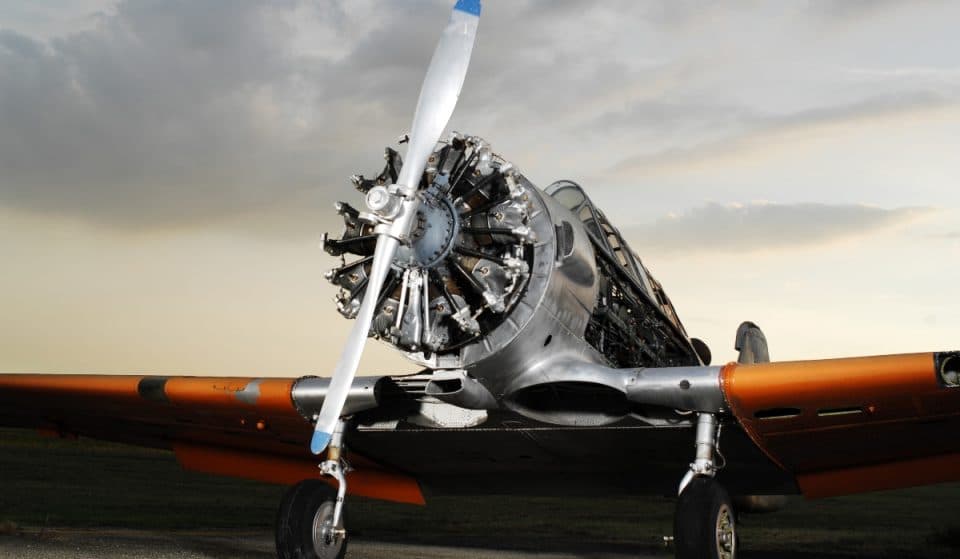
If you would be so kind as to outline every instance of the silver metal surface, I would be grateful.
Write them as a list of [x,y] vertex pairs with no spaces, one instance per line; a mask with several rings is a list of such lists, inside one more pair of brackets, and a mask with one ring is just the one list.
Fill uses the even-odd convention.
[[715,477],[717,469],[714,457],[717,447],[719,430],[716,415],[709,413],[699,413],[697,419],[695,444],[696,448],[695,459],[682,479],[679,485],[678,494],[682,494],[687,485],[697,476]]
[[[528,281],[521,299],[514,305],[509,317],[474,343],[462,348],[458,364],[484,383],[496,397],[501,398],[518,389],[542,382],[566,362],[585,364],[601,364],[605,359],[584,340],[584,333],[597,297],[595,255],[578,219],[549,196],[545,196],[521,175],[515,174],[517,192],[528,203],[528,226],[537,240],[532,246],[533,260]],[[557,262],[555,227],[565,221],[571,223],[574,230],[572,256]]]
[[[541,356],[541,361],[535,369],[519,374],[508,388],[503,400],[504,406],[530,418],[552,424],[578,426],[595,426],[613,423],[628,415],[625,387],[633,372],[626,370],[616,370],[572,355],[567,358],[557,359]],[[582,392],[587,400],[593,400],[599,390],[604,390],[620,399],[621,405],[585,409],[576,393]],[[538,393],[548,395],[558,390],[565,391],[570,397],[553,401],[547,400],[540,404],[532,397]]]
[[379,217],[389,219],[395,217],[400,210],[399,199],[391,194],[386,187],[381,185],[373,188],[366,195],[365,200],[367,207]]
[[533,389],[569,387],[589,390],[591,386],[604,387],[622,394],[624,402],[673,410],[719,413],[725,409],[725,401],[720,386],[720,367],[712,366],[633,369],[617,369],[575,358],[563,359],[550,359],[544,356],[542,365],[518,375],[508,389],[503,404],[515,411],[545,422],[567,425],[600,425],[618,420],[630,413],[629,406],[612,406],[606,409],[589,410],[576,405],[576,400],[569,400],[574,407],[552,406],[548,409],[532,409],[524,404],[524,397]]
[[401,325],[397,334],[396,343],[401,347],[406,348],[410,351],[418,351],[420,347],[421,332],[423,328],[422,295],[423,278],[420,269],[410,269],[405,274],[405,281],[407,296],[407,306],[402,310]]
[[[543,191],[571,212],[580,223],[597,256],[597,267],[602,277],[601,296],[595,307],[590,342],[618,367],[659,366],[707,364],[700,359],[662,286],[650,274],[616,228],[592,202],[580,186],[572,181],[560,180],[550,185]],[[563,236],[569,235],[564,229]]]
[[628,399],[632,402],[640,404],[662,406],[680,410],[718,413],[725,410],[726,404],[720,385],[721,366],[700,366],[698,367],[678,367],[635,369],[633,375],[628,380],[625,388]]
[[[327,548],[334,547],[338,542],[342,545],[345,534],[343,527],[343,507],[347,489],[345,474],[348,468],[342,456],[343,452],[343,443],[346,426],[345,421],[341,418],[337,422],[333,430],[328,447],[327,459],[318,466],[322,475],[333,477],[337,483],[337,493],[332,513],[327,521],[322,524],[323,529],[320,534],[320,542]],[[314,541],[317,545],[317,525],[315,521],[314,526]]]
[[443,402],[466,409],[475,410],[489,410],[499,408],[499,403],[485,386],[462,370],[442,371],[436,372],[426,386],[425,393]]
[[[291,393],[293,403],[302,416],[309,420],[313,419],[322,407],[323,403],[329,392],[331,378],[305,377],[295,381]],[[357,377],[351,385],[343,409],[343,415],[351,415],[358,412],[377,407],[378,403],[377,394],[377,385],[383,377]]]
[[409,285],[410,270],[403,271],[399,303],[396,308],[396,320],[395,329],[401,329],[403,317],[405,314],[405,308]]
[[[338,489],[332,517],[329,526],[331,529],[342,526],[343,507],[347,489],[344,468],[340,460],[326,460],[320,464],[320,470],[323,475],[333,477],[337,482]],[[336,540],[339,534],[334,532],[325,534],[327,541]]]
[[458,235],[460,226],[459,214],[452,204],[451,200],[442,190],[445,185],[442,181],[437,181],[416,195],[420,201],[418,206],[415,224],[409,235],[408,242],[399,247],[393,263],[402,268],[409,268],[413,267],[426,268],[432,267],[444,259],[450,252]]
[[312,525],[312,532],[313,550],[317,559],[336,559],[340,553],[344,543],[342,524],[338,525],[333,523],[335,504],[328,501],[321,504],[315,513]]

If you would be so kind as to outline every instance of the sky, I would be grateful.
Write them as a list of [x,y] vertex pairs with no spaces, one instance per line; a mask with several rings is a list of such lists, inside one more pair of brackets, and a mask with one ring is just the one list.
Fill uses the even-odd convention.
[[[736,359],[732,341],[738,323],[750,319],[764,328],[775,360],[960,349],[960,156],[960,3],[856,0],[769,2],[487,0],[471,67],[449,129],[482,136],[538,186],[565,178],[580,182],[665,287],[689,333],[708,342],[717,363]],[[340,231],[333,202],[362,203],[347,177],[381,170],[383,149],[408,130],[423,75],[453,1],[300,1],[8,0],[0,4],[0,371],[265,376],[329,375],[351,324],[336,313],[324,272],[338,263],[320,249],[321,233]],[[371,342],[360,374],[409,372],[416,369],[380,342]]]

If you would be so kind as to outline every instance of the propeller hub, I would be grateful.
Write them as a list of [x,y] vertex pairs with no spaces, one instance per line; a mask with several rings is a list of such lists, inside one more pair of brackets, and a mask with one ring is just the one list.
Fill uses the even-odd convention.
[[408,237],[409,243],[399,246],[393,263],[402,268],[432,268],[444,260],[450,253],[458,236],[460,223],[459,216],[450,199],[442,193],[444,185],[437,181],[427,189],[418,194],[420,201],[411,231]]
[[375,214],[381,217],[389,219],[396,216],[401,205],[401,201],[399,197],[389,192],[386,187],[378,185],[372,188],[367,192],[365,202],[369,209]]

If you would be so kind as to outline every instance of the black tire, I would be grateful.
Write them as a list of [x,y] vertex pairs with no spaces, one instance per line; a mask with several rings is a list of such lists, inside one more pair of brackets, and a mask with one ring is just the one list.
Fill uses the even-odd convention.
[[[336,489],[320,480],[304,480],[291,487],[283,497],[276,519],[276,551],[279,559],[341,559],[345,556],[347,547],[347,538],[346,534],[332,542],[324,542],[319,535],[319,528],[325,520],[332,519],[336,498]],[[343,514],[341,520],[339,528],[343,528]]]
[[691,481],[680,496],[677,505],[674,522],[674,543],[677,559],[736,559],[739,543],[736,533],[735,515],[731,500],[725,489],[713,478],[698,476]]

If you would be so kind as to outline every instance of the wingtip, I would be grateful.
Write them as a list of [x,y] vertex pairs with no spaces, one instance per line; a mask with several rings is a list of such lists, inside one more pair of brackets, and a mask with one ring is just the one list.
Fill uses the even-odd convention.
[[481,10],[481,4],[480,0],[458,0],[453,9],[461,11],[477,16],[480,16]]
[[320,454],[325,450],[331,439],[331,435],[321,431],[314,431],[311,441],[311,452],[316,455]]

